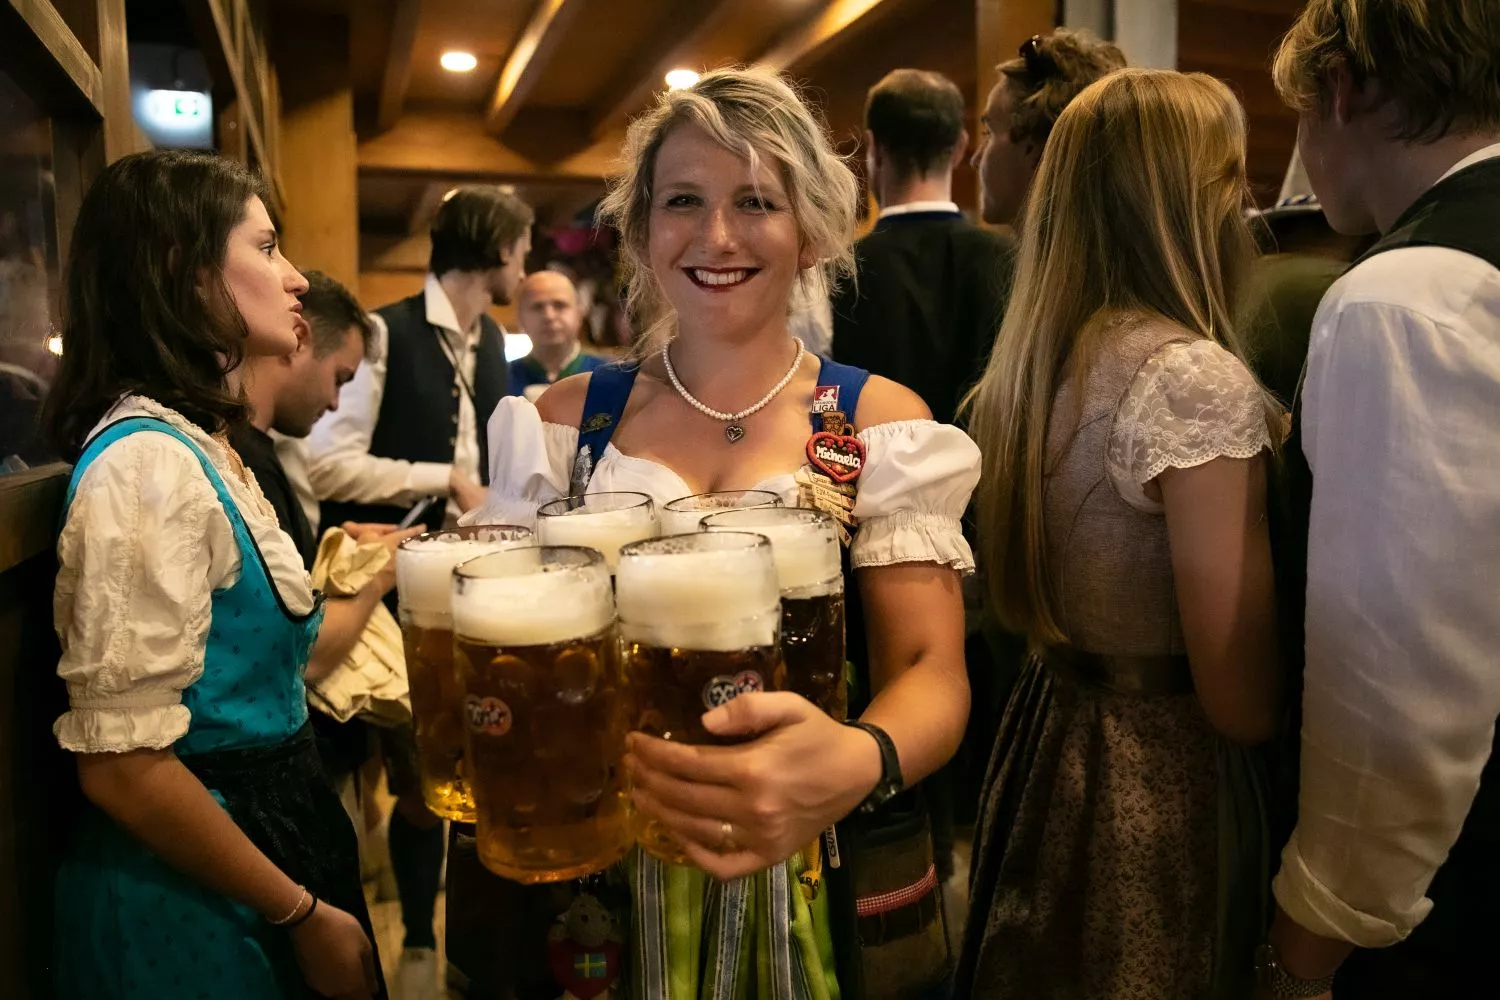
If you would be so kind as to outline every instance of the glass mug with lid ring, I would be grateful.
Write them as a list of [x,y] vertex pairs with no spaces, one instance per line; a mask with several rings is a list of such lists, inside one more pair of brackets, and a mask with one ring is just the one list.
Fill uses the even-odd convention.
[[635,541],[658,537],[659,521],[655,502],[647,494],[621,491],[590,493],[566,497],[541,505],[537,511],[537,536],[542,545],[559,546],[579,546],[596,549],[603,555],[610,572],[615,573],[621,547]]
[[806,508],[781,507],[729,510],[706,517],[700,527],[704,532],[738,531],[758,533],[770,541],[776,566],[781,599],[781,647],[786,670],[786,689],[802,695],[839,722],[847,718],[846,638],[842,549],[835,520],[825,512]]
[[601,871],[621,858],[633,842],[622,761],[625,748],[626,700],[619,660],[611,579],[599,551],[579,547],[531,546],[485,555],[458,565],[452,573],[454,662],[463,688],[468,754],[472,764],[470,785],[477,811],[476,850],[481,863],[500,876],[524,883],[563,881]]
[[463,735],[462,693],[453,666],[451,575],[454,565],[477,556],[532,542],[532,529],[513,525],[487,525],[440,530],[404,540],[396,551],[398,614],[403,636],[423,798],[429,809],[438,817],[463,822],[475,821],[474,802],[468,788]]
[[[745,693],[783,689],[784,675],[779,639],[781,616],[780,596],[770,542],[760,535],[738,532],[700,532],[638,542],[622,548],[616,578],[616,596],[624,672],[629,704],[629,729],[660,738],[694,744],[726,744],[739,741],[715,736],[702,727],[702,714]],[[682,848],[657,820],[635,813],[636,841],[657,859],[679,864],[688,863]]]
[[779,508],[784,504],[779,494],[766,490],[733,490],[702,493],[676,499],[664,505],[661,514],[662,535],[669,535],[690,533],[698,530],[700,524],[705,517],[725,510]]

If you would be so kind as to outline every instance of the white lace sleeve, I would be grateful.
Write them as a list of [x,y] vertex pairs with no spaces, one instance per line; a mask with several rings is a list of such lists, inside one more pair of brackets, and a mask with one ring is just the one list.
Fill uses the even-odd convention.
[[1167,468],[1190,468],[1220,457],[1251,458],[1270,445],[1262,392],[1252,375],[1234,355],[1213,341],[1202,339],[1189,342],[1174,342],[1159,349],[1140,369],[1118,408],[1111,433],[1107,461],[1109,475],[1120,496],[1136,508],[1157,513],[1162,505],[1148,498],[1143,487]]
[[543,421],[535,405],[521,397],[503,397],[486,424],[490,458],[491,481],[484,504],[460,518],[460,524],[505,524],[534,525],[536,507],[567,494],[578,437],[577,428]]

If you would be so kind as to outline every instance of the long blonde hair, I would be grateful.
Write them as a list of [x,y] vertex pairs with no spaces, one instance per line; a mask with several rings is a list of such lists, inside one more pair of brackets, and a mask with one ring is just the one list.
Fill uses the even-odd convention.
[[[1119,316],[1154,317],[1242,354],[1232,327],[1233,291],[1255,251],[1246,223],[1245,126],[1242,108],[1227,86],[1207,75],[1126,68],[1089,85],[1061,114],[1044,149],[1025,213],[1014,290],[986,372],[969,397],[970,427],[984,453],[985,475],[978,496],[979,527],[994,607],[1006,627],[1027,635],[1034,647],[1064,642],[1057,595],[1047,569],[1043,508],[1048,430],[1056,393],[1069,378],[1081,378]],[[1274,401],[1267,395],[1268,423],[1281,438]]]
[[662,93],[655,107],[632,121],[621,153],[625,170],[612,184],[598,211],[600,220],[617,228],[621,234],[620,257],[627,290],[626,305],[633,324],[643,332],[634,351],[640,357],[656,349],[675,333],[676,317],[650,267],[647,250],[656,158],[669,133],[680,124],[695,124],[725,148],[749,161],[752,171],[762,156],[769,156],[779,168],[804,245],[819,262],[799,274],[803,295],[813,302],[827,297],[839,280],[852,275],[858,188],[854,174],[834,149],[821,118],[803,100],[784,77],[764,69],[740,68],[709,72],[691,87]]

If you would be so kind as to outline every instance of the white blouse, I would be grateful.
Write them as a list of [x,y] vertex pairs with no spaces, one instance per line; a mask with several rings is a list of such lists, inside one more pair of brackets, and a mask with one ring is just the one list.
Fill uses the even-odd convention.
[[1135,376],[1119,406],[1111,432],[1106,463],[1110,478],[1121,498],[1141,512],[1162,514],[1164,505],[1146,495],[1144,486],[1168,468],[1192,468],[1219,457],[1252,458],[1271,445],[1263,392],[1245,365],[1229,351],[1213,341],[1201,339],[1166,344],[1154,353]]
[[[961,530],[961,519],[980,475],[980,452],[961,430],[929,420],[907,420],[875,425],[857,433],[867,452],[854,512],[860,523],[851,552],[854,567],[866,567],[919,562],[937,563],[968,573],[974,569],[973,554]],[[566,495],[579,437],[577,427],[543,421],[534,404],[514,396],[502,399],[487,424],[492,482],[485,504],[464,517],[463,523],[534,523],[537,506]],[[624,454],[610,443],[595,466],[589,492],[635,491],[664,503],[695,493],[671,467]],[[794,469],[756,484],[753,488],[777,492],[789,506],[798,500]]]
[[[67,685],[71,709],[57,720],[53,730],[63,748],[84,753],[166,748],[187,732],[191,718],[180,694],[201,676],[213,593],[237,582],[242,561],[227,514],[195,455],[179,441],[163,433],[138,432],[117,441],[92,460],[79,481],[58,542],[59,567],[54,596],[54,620],[63,650],[58,670]],[[220,443],[174,411],[142,396],[125,396],[92,432],[125,417],[162,418],[193,441],[218,472],[262,553],[281,598],[292,613],[310,613],[315,600],[302,560],[253,478],[242,482]]]

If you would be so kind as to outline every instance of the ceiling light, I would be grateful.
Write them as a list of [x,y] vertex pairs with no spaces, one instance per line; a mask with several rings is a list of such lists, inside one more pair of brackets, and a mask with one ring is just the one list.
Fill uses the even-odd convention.
[[440,64],[442,68],[451,72],[464,73],[474,70],[477,66],[477,59],[472,53],[460,51],[447,51],[440,56]]
[[690,69],[682,68],[670,70],[665,76],[665,82],[670,90],[676,90],[689,88],[695,85],[700,79],[700,74]]
[[55,334],[46,339],[46,347],[49,352],[56,356],[61,357],[63,353],[63,341],[61,335]]

